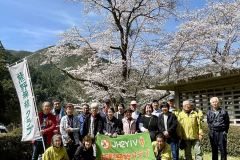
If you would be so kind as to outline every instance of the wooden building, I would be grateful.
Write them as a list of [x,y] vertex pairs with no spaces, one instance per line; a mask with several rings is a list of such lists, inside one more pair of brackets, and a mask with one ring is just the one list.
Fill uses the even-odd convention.
[[156,89],[167,90],[175,92],[175,101],[176,105],[180,106],[184,100],[191,99],[195,100],[196,107],[201,108],[205,114],[210,107],[210,98],[214,96],[218,97],[220,100],[221,106],[225,108],[228,112],[230,117],[231,124],[240,125],[240,70],[232,70],[228,72],[221,72],[208,74],[189,78],[171,83],[161,85],[156,87]]

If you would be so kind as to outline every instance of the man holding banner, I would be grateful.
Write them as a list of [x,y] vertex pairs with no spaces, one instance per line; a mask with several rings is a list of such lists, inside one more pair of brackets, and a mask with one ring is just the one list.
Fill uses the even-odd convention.
[[[51,140],[54,134],[54,132],[56,125],[56,120],[55,116],[51,113],[51,106],[50,102],[44,102],[42,105],[42,112],[39,113],[39,118],[41,129],[40,133],[43,137],[44,141],[44,143],[46,146],[46,148],[50,146],[51,144]],[[33,145],[33,149],[32,160],[37,160],[39,155],[43,154],[44,150],[43,146],[42,139],[38,139],[34,141]]]

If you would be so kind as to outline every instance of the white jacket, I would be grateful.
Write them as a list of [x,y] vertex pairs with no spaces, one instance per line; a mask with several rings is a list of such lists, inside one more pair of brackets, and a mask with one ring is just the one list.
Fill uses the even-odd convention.
[[[62,136],[63,145],[66,146],[67,144],[68,134],[66,130],[66,129],[70,127],[68,124],[68,116],[66,115],[62,117],[60,124],[60,132]],[[79,137],[80,123],[77,116],[73,116],[73,135],[75,142],[75,144],[79,144]]]

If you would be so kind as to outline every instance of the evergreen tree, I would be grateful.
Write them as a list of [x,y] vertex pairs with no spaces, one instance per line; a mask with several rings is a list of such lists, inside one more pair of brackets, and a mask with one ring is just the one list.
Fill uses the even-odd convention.
[[11,79],[10,74],[6,66],[6,65],[9,61],[10,56],[11,57],[0,41],[0,107],[0,122],[6,124],[10,123],[11,122],[19,122],[20,120],[20,114],[19,116],[20,110],[19,103],[17,97],[16,92]]

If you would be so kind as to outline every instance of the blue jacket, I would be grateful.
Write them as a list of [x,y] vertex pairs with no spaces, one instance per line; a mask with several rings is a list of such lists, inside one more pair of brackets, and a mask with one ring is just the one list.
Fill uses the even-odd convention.
[[87,114],[80,114],[78,117],[80,124],[80,135],[83,136],[83,127],[86,117],[90,115],[90,114],[85,115]]

